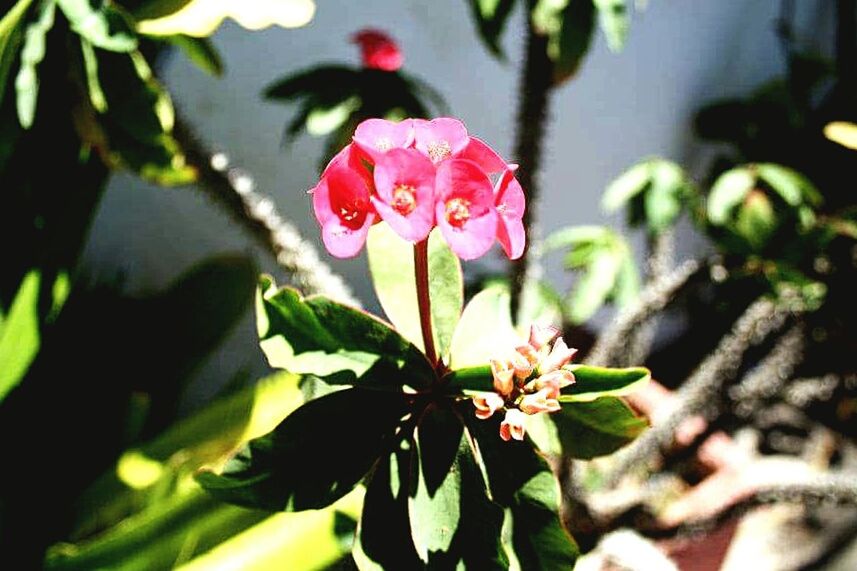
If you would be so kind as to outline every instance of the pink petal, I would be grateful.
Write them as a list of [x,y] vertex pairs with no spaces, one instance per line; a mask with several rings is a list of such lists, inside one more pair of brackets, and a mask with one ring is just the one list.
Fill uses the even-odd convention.
[[493,380],[493,384],[495,391],[500,394],[508,396],[512,391],[514,387],[513,375],[515,371],[511,364],[507,361],[503,361],[491,359],[490,364]]
[[558,328],[551,326],[541,326],[535,323],[531,324],[529,339],[529,343],[534,349],[538,350],[552,341],[560,332]]
[[337,257],[351,257],[357,254],[365,241],[369,228],[375,220],[375,214],[369,198],[370,190],[363,176],[357,171],[349,167],[341,160],[329,166],[313,193],[313,206],[315,215],[322,228],[323,242],[330,253]]
[[[492,245],[496,236],[498,217],[493,202],[493,190],[485,173],[473,162],[461,159],[449,159],[438,165],[436,179],[436,196],[437,200],[436,213],[437,223],[451,249],[463,260],[471,260],[484,254]],[[460,206],[463,218],[453,225],[448,210],[456,205]]]
[[396,71],[402,66],[403,56],[396,42],[387,34],[379,30],[367,28],[352,36],[352,41],[360,45],[363,63],[365,67],[390,71]]
[[469,143],[469,139],[466,128],[461,121],[451,118],[438,118],[430,121],[420,120],[414,120],[415,147],[421,152],[430,158],[436,163],[448,158],[455,157],[463,151]]
[[322,237],[326,248],[331,255],[340,258],[348,258],[356,256],[362,248],[366,240],[370,228],[375,218],[375,214],[368,214],[365,219],[364,224],[356,229],[342,224],[339,219],[335,218],[330,220],[322,226]]
[[[410,149],[393,149],[380,157],[375,167],[374,176],[377,196],[372,196],[372,202],[380,215],[398,235],[412,242],[417,242],[426,238],[434,225],[434,201],[435,167],[429,160],[416,150]],[[411,211],[406,211],[395,207],[395,189],[403,187],[411,189],[414,202]]]
[[495,198],[497,210],[500,216],[497,233],[497,238],[507,256],[513,260],[519,258],[523,253],[525,247],[526,239],[522,218],[525,207],[525,200],[523,191],[519,183],[514,176],[514,171],[510,169],[505,171],[495,187]]
[[559,337],[555,342],[550,354],[545,358],[539,366],[539,372],[542,374],[550,373],[559,369],[570,362],[577,350],[567,346],[562,337]]
[[508,441],[513,438],[517,440],[522,441],[524,437],[525,433],[524,423],[526,418],[524,413],[516,409],[508,409],[506,415],[500,426],[500,436],[504,441]]
[[479,138],[470,136],[467,145],[459,156],[459,158],[467,159],[472,161],[479,165],[482,170],[489,175],[507,170],[509,166],[492,148]]
[[396,148],[408,148],[414,141],[413,120],[407,120],[396,122],[375,118],[365,120],[358,125],[353,136],[353,141],[365,153],[370,157],[373,163],[378,161],[388,150]]

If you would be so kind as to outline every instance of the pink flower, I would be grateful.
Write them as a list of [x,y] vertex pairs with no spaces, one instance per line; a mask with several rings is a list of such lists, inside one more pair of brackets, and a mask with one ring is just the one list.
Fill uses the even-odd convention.
[[371,162],[376,162],[389,150],[399,148],[408,148],[413,144],[414,138],[413,120],[404,120],[400,122],[395,122],[377,118],[363,121],[357,126],[353,138],[355,145],[368,156]]
[[432,162],[436,164],[446,159],[455,157],[465,150],[470,141],[466,128],[461,121],[451,118],[438,118],[430,121],[419,119],[414,119],[415,148],[430,158]]
[[473,397],[473,402],[476,409],[475,414],[478,419],[486,419],[491,417],[495,411],[502,409],[504,405],[504,399],[494,392],[484,392]]
[[520,184],[515,178],[512,170],[507,169],[503,173],[495,188],[495,206],[500,219],[497,228],[497,238],[507,256],[513,260],[519,258],[523,253],[526,240],[522,219],[525,207],[525,200],[523,191]]
[[403,61],[403,56],[396,42],[387,34],[379,30],[367,28],[360,31],[352,36],[352,41],[358,44],[361,49],[362,62],[365,67],[387,71],[395,71],[401,68]]
[[505,441],[512,439],[521,441],[524,440],[526,415],[521,411],[517,409],[508,409],[506,413],[505,417],[500,426],[500,436]]
[[557,400],[551,396],[551,391],[548,387],[534,393],[525,395],[521,399],[519,406],[520,410],[525,413],[531,415],[546,412],[550,413],[560,410],[561,406]]
[[554,399],[558,399],[562,388],[569,386],[575,382],[575,378],[572,372],[565,369],[560,369],[542,375],[531,381],[525,386],[525,390],[529,392],[538,392],[544,390],[548,390],[547,397]]
[[568,348],[564,341],[560,336],[556,341],[549,355],[542,360],[538,368],[541,375],[558,370],[569,362],[577,351],[576,349]]
[[488,145],[480,139],[470,136],[468,140],[468,143],[458,157],[470,160],[474,162],[487,174],[491,175],[505,171],[517,169],[517,165],[509,165]]
[[[436,215],[437,223],[446,241],[455,254],[464,260],[474,259],[484,254],[493,244],[497,231],[498,217],[494,204],[493,190],[486,174],[472,161],[461,159],[448,159],[437,165],[436,186]],[[417,127],[417,143],[419,146],[419,127]]]
[[543,327],[537,324],[532,324],[530,329],[529,340],[529,345],[538,350],[552,341],[559,333],[559,329],[552,326]]
[[368,230],[377,217],[370,201],[370,187],[366,178],[357,170],[350,166],[350,154],[347,148],[334,158],[325,170],[316,188],[312,191],[315,216],[322,228],[322,235],[325,246],[332,255],[342,258],[353,257],[359,252],[365,242]]
[[509,396],[514,388],[514,378],[515,370],[511,363],[507,361],[491,359],[490,363],[493,379],[493,384],[495,391],[501,395]]
[[393,230],[403,238],[415,243],[426,238],[434,225],[435,205],[434,201],[435,169],[433,164],[419,152],[413,149],[391,149],[378,159],[374,169],[374,180],[377,193],[371,197],[372,202],[382,219],[388,223]]

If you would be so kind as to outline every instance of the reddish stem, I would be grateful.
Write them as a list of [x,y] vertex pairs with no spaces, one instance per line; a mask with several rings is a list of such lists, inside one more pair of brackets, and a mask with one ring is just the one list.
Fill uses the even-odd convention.
[[414,258],[415,274],[421,330],[425,349],[425,353],[432,366],[436,368],[438,364],[438,358],[436,352],[432,331],[428,271],[428,238],[414,245]]

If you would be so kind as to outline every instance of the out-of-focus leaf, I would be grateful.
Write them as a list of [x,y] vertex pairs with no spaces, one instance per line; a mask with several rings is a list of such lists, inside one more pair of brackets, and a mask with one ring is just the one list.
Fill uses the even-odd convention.
[[577,71],[589,49],[595,26],[595,7],[592,0],[537,0],[532,15],[534,25],[548,36],[548,55],[554,64],[554,83],[559,84],[571,78]]
[[499,436],[499,421],[498,414],[486,420],[476,419],[471,410],[462,410],[466,428],[477,442],[486,471],[493,500],[506,510],[502,537],[511,566],[515,568],[540,570],[573,568],[579,553],[576,543],[567,531],[562,526],[559,514],[559,486],[546,461],[534,450],[531,442],[502,441]]
[[682,209],[682,202],[687,196],[688,183],[682,169],[674,163],[662,160],[657,160],[652,162],[650,166],[651,178],[650,185],[644,199],[644,207],[647,225],[652,233],[660,233],[674,225]]
[[138,31],[143,34],[159,36],[167,35],[184,34],[197,37],[209,36],[219,27],[225,18],[230,17],[247,29],[258,30],[275,25],[287,28],[302,27],[311,21],[315,12],[315,3],[311,0],[244,0],[237,2],[226,0],[191,0],[178,9],[163,16],[138,20]]
[[824,128],[824,136],[830,140],[843,146],[853,150],[857,150],[857,126],[853,123],[842,121],[835,121],[827,124]]
[[556,324],[562,322],[562,298],[549,282],[537,280],[527,280],[521,294],[521,300],[517,318],[517,325],[522,334],[528,335],[530,325],[537,324],[544,326]]
[[626,395],[638,389],[649,381],[651,377],[649,370],[643,367],[625,368],[607,368],[576,364],[568,367],[575,374],[575,383],[562,389],[559,401],[563,403],[572,402],[589,402],[602,397]]
[[47,33],[53,25],[54,21],[55,5],[54,1],[43,1],[39,8],[39,13],[37,19],[27,26],[23,45],[21,52],[21,61],[15,83],[16,93],[16,106],[20,125],[26,129],[32,126],[35,116],[39,87],[39,81],[37,68],[43,59],[46,51],[45,41]]
[[745,167],[738,167],[722,174],[713,185],[707,201],[707,210],[708,220],[715,225],[722,225],[726,223],[733,209],[737,207],[754,187],[756,183],[755,175]]
[[617,275],[614,289],[612,295],[619,309],[624,309],[630,306],[638,297],[640,290],[640,278],[632,255],[624,256]]
[[622,264],[622,259],[616,255],[613,251],[604,249],[594,254],[588,265],[587,270],[576,283],[568,300],[567,311],[570,320],[574,323],[582,323],[592,316],[605,302],[613,289]]
[[590,459],[612,453],[633,440],[648,426],[645,420],[635,415],[631,409],[620,399],[613,397],[602,397],[590,402],[564,403],[560,411],[547,415],[556,426],[563,453],[571,458]]
[[[370,271],[377,296],[387,316],[401,334],[422,350],[423,345],[414,273],[414,260],[413,245],[402,239],[386,223],[371,227],[367,241],[367,252]],[[435,229],[429,237],[429,290],[431,305],[432,326],[436,345],[441,356],[447,354],[463,305],[463,279],[459,260],[451,251],[439,232]]]
[[788,204],[792,206],[798,206],[805,203],[815,207],[820,206],[823,201],[822,196],[809,179],[791,168],[772,163],[763,163],[754,165],[758,177],[771,187]]
[[181,49],[189,59],[200,69],[213,76],[222,76],[224,68],[222,60],[218,52],[212,42],[206,38],[199,38],[180,34],[165,37],[164,39]]
[[201,485],[220,499],[241,505],[273,511],[297,511],[323,508],[348,493],[365,475],[394,435],[394,429],[406,411],[407,401],[403,395],[379,391],[351,389],[334,392],[309,402],[291,414],[269,434],[252,441],[228,462],[221,473],[203,472],[196,476]]
[[355,110],[359,108],[362,102],[359,96],[352,96],[330,107],[316,107],[312,109],[306,118],[306,128],[308,133],[315,136],[321,136],[329,134],[342,126],[349,118]]
[[98,73],[98,61],[92,44],[84,38],[80,38],[81,51],[86,77],[87,89],[92,106],[98,113],[104,113],[108,110],[108,106],[104,92],[102,88]]
[[772,202],[762,191],[751,191],[745,198],[738,211],[734,226],[735,232],[747,241],[754,251],[759,251],[767,244],[777,228],[778,224],[777,217]]
[[357,92],[356,86],[359,75],[359,71],[349,67],[336,65],[329,65],[312,68],[287,77],[270,84],[263,93],[265,98],[288,100],[333,90],[339,92]]
[[270,277],[262,277],[257,297],[257,325],[262,347],[271,365],[295,373],[316,375],[331,383],[369,385],[396,390],[407,384],[414,388],[424,387],[434,375],[431,367],[421,352],[387,324],[364,311],[341,304],[320,296],[301,298],[297,291],[289,288],[278,289]]
[[643,161],[631,167],[610,183],[607,187],[603,195],[601,204],[603,209],[607,212],[614,212],[627,205],[629,201],[643,190],[650,181],[651,177],[649,161]]
[[113,3],[96,3],[95,8],[89,0],[56,0],[58,6],[70,23],[73,30],[95,46],[102,49],[117,52],[129,52],[135,50],[138,44],[134,31],[124,15],[114,7]]
[[450,354],[450,367],[454,369],[484,365],[504,350],[513,348],[520,343],[512,323],[509,306],[509,292],[501,286],[492,286],[475,295],[465,308],[453,335]]
[[621,51],[624,45],[628,30],[629,24],[629,18],[626,0],[593,0],[598,12],[600,26],[607,39],[608,45],[611,51],[616,52]]
[[471,12],[476,23],[480,37],[488,48],[495,56],[505,59],[505,55],[500,44],[501,38],[508,19],[515,4],[515,0],[470,0]]
[[39,349],[41,340],[40,336],[38,307],[41,276],[38,271],[33,270],[24,277],[6,315],[0,315],[0,359],[0,401],[20,382]]
[[33,0],[19,0],[0,20],[0,103],[2,103],[6,90],[6,83],[10,69],[17,53],[22,39],[22,25],[26,14]]
[[192,0],[144,0],[141,5],[133,10],[133,17],[138,21],[163,17],[174,13],[178,11],[188,4]]

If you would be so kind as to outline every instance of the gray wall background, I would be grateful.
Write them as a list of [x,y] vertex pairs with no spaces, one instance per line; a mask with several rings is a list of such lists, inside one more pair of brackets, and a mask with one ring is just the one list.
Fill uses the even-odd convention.
[[[351,33],[368,26],[389,30],[404,50],[406,70],[430,82],[446,97],[453,114],[512,161],[516,91],[523,41],[524,13],[518,6],[502,42],[510,59],[505,65],[491,58],[478,40],[464,0],[339,1],[317,0],[317,15],[307,27],[296,30],[271,29],[253,33],[227,22],[213,38],[225,61],[226,73],[220,80],[203,74],[178,53],[166,60],[160,71],[177,107],[205,139],[254,176],[259,190],[271,196],[285,215],[320,245],[319,234],[305,190],[315,184],[322,141],[305,136],[286,151],[280,146],[282,130],[295,109],[262,101],[260,94],[266,85],[285,74],[322,62],[359,62],[358,50],[347,41]],[[690,123],[696,108],[717,98],[746,95],[761,82],[784,72],[783,57],[774,31],[780,3],[772,0],[651,0],[634,13],[626,47],[621,54],[610,53],[600,33],[577,78],[554,93],[542,175],[543,200],[537,212],[543,234],[569,224],[609,224],[621,228],[621,216],[606,217],[599,210],[600,193],[608,182],[644,155],[659,155],[678,161],[695,173],[701,173],[712,150],[694,140]],[[220,252],[254,252],[261,270],[276,273],[274,261],[259,251],[219,210],[193,189],[164,189],[147,185],[123,173],[112,178],[96,217],[84,255],[84,272],[106,280],[121,274],[130,293],[161,288],[193,264]],[[187,395],[192,403],[211,395],[223,381],[242,369],[256,376],[267,370],[256,346],[252,317],[249,313],[223,346],[197,374]],[[797,3],[797,36],[801,45],[829,54],[833,36],[833,2],[802,0]],[[369,308],[375,306],[363,258],[343,262],[325,256],[350,282]],[[563,289],[574,282],[559,269],[559,259],[549,257],[548,278]],[[703,246],[699,240],[682,240],[682,253],[689,254]],[[497,267],[502,263],[498,247],[493,258],[476,262]]]

